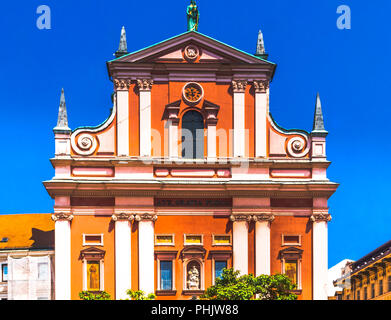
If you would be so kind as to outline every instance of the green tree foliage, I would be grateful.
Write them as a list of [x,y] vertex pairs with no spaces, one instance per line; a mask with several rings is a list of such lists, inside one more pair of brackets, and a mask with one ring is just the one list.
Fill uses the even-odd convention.
[[258,277],[254,277],[252,274],[239,276],[241,272],[231,269],[224,269],[221,278],[216,278],[215,285],[207,289],[205,293],[199,298],[202,300],[296,300],[298,296],[290,292],[295,289],[295,286],[287,276],[279,274],[269,276],[267,275],[262,275]]
[[136,291],[132,290],[127,290],[127,295],[129,295],[132,300],[155,300],[156,296],[156,295],[152,293],[147,295],[145,295],[145,292],[140,290]]
[[79,296],[81,300],[111,300],[111,296],[107,292],[103,291],[95,293],[87,291],[83,291],[79,293]]

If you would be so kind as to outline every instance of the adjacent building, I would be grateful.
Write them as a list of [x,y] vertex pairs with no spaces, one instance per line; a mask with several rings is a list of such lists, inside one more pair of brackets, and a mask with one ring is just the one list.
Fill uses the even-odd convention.
[[[339,186],[327,179],[326,136],[320,99],[316,97],[313,131],[284,129],[275,122],[269,110],[270,85],[276,70],[276,64],[268,60],[260,33],[256,54],[249,54],[194,30],[189,31],[132,53],[127,53],[126,34],[123,28],[119,47],[115,59],[107,62],[108,78],[114,89],[111,115],[100,126],[69,129],[64,90],[61,96],[58,123],[55,129],[55,156],[51,160],[55,173],[52,179],[44,182],[47,191],[54,200],[56,299],[78,299],[80,291],[106,291],[115,299],[126,298],[126,289],[142,290],[147,293],[156,293],[158,299],[188,299],[201,294],[210,286],[226,267],[257,275],[281,273],[287,274],[296,283],[299,299],[327,299],[328,241],[327,224],[331,220],[327,201]],[[301,106],[286,106],[299,110]]]
[[348,262],[342,272],[340,277],[334,281],[334,286],[339,289],[335,294],[336,299],[341,300],[391,300],[391,241],[388,242],[379,247],[355,262]]
[[54,299],[54,223],[51,218],[51,214],[23,214],[21,215],[0,215],[0,299],[3,300],[47,300]]

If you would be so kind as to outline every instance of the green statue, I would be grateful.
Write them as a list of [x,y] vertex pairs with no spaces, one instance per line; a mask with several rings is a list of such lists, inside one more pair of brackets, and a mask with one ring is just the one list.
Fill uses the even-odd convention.
[[187,15],[188,27],[188,31],[198,31],[199,19],[199,13],[197,5],[195,1],[196,0],[191,0],[191,2],[189,6],[187,8]]

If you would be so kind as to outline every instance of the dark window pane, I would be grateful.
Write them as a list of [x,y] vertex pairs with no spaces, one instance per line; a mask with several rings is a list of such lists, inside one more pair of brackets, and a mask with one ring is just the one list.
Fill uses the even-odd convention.
[[204,120],[202,115],[196,111],[193,110],[186,112],[182,119],[182,157],[188,159],[204,159]]
[[164,290],[172,290],[172,261],[161,261],[160,263],[161,289]]
[[220,278],[223,272],[224,267],[226,270],[227,266],[227,261],[215,261],[215,279],[218,278]]

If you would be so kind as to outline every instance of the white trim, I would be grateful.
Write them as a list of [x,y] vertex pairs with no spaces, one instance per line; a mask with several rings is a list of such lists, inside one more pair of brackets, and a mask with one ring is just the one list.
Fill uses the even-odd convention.
[[[212,246],[232,246],[232,238],[231,234],[212,234]],[[229,243],[215,243],[215,238],[216,236],[221,237],[229,237]]]
[[[162,289],[161,288],[161,281],[160,266],[160,262],[163,261],[171,261],[172,263],[172,288],[168,290],[174,291],[176,290],[175,281],[175,259],[161,259],[157,258],[157,291],[159,291],[164,290]],[[167,289],[163,289],[165,290],[167,290]]]
[[[104,234],[83,234],[83,246],[104,246],[104,240],[103,242],[104,236]],[[96,237],[99,236],[101,237],[101,241],[99,242],[87,242],[85,241],[87,236],[92,236]]]
[[[302,238],[301,234],[286,234],[282,233],[281,236],[281,246],[302,246]],[[295,243],[288,242],[284,242],[284,237],[286,236],[295,237],[299,237],[299,242]]]
[[[175,246],[175,234],[155,234],[155,246]],[[159,243],[157,240],[158,236],[159,238],[160,236],[165,237],[169,237],[169,235],[172,239],[172,242],[168,243]]]
[[[302,259],[289,259],[289,261],[296,261],[297,263],[297,281],[296,286],[297,286],[296,290],[302,290],[302,280],[301,269]],[[285,274],[285,259],[283,258],[281,263],[282,269],[281,274]]]
[[[204,238],[203,234],[184,234],[184,246],[189,246],[200,245],[202,246],[204,242],[203,239]],[[188,242],[186,241],[188,236],[193,237],[201,237],[201,241],[200,243],[192,242]]]
[[183,276],[183,290],[186,291],[192,290],[187,288],[187,275],[188,271],[187,268],[188,264],[195,261],[195,262],[199,263],[200,267],[200,278],[201,276],[200,288],[197,290],[205,290],[205,263],[201,260],[196,258],[192,258],[190,259],[186,259],[183,263],[183,271],[184,269]]
[[100,286],[99,291],[104,291],[104,259],[97,260],[91,259],[92,260],[84,258],[82,264],[83,264],[82,268],[83,272],[83,291],[90,291],[88,290],[87,279],[87,265],[89,261],[99,261],[99,268],[100,266],[99,275],[99,281],[100,279],[99,288]]

